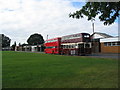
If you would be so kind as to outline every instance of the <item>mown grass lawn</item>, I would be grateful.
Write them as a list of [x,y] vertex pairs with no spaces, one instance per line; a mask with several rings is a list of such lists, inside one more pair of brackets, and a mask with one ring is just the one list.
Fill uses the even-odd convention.
[[103,59],[86,57],[74,56],[70,56],[52,55],[36,53],[15,52],[3,52],[3,57],[2,62],[3,68],[2,66],[3,72],[3,88],[117,88],[118,86],[118,60],[108,59]]

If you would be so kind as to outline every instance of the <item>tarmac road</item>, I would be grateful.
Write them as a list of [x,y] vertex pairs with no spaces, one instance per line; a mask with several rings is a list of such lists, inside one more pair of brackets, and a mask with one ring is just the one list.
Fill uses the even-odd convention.
[[117,53],[93,53],[90,55],[87,56],[93,57],[106,58],[116,59],[120,59],[120,53],[116,54]]

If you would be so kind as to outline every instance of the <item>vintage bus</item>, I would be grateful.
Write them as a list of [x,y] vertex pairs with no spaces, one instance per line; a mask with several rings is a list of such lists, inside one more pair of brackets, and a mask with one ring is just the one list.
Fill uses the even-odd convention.
[[46,53],[55,54],[70,55],[82,55],[91,54],[91,39],[90,34],[86,33],[77,33],[79,34],[74,34],[61,37],[62,38],[58,37],[60,38],[55,38],[47,40],[46,41],[44,45],[46,47],[45,52]]
[[46,48],[44,50],[45,53],[54,54],[60,54],[60,48],[61,42],[61,38],[58,37],[58,38],[49,39],[45,41],[44,45]]
[[79,34],[74,34],[61,37],[61,46],[62,50],[61,48],[61,54],[74,55],[82,55],[91,54],[91,39],[90,34],[86,33],[77,33]]

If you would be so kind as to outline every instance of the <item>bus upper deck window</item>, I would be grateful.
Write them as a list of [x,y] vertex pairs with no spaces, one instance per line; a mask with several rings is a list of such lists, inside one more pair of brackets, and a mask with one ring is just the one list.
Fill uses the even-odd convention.
[[89,36],[90,35],[85,35],[83,36],[88,38]]

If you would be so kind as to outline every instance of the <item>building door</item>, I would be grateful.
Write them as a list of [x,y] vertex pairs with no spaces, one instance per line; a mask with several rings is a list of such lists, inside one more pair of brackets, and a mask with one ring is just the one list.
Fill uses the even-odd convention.
[[93,39],[92,44],[92,53],[99,53],[100,51],[100,39]]
[[85,50],[84,49],[84,44],[78,44],[78,49],[79,47],[78,54],[79,55],[83,54]]

